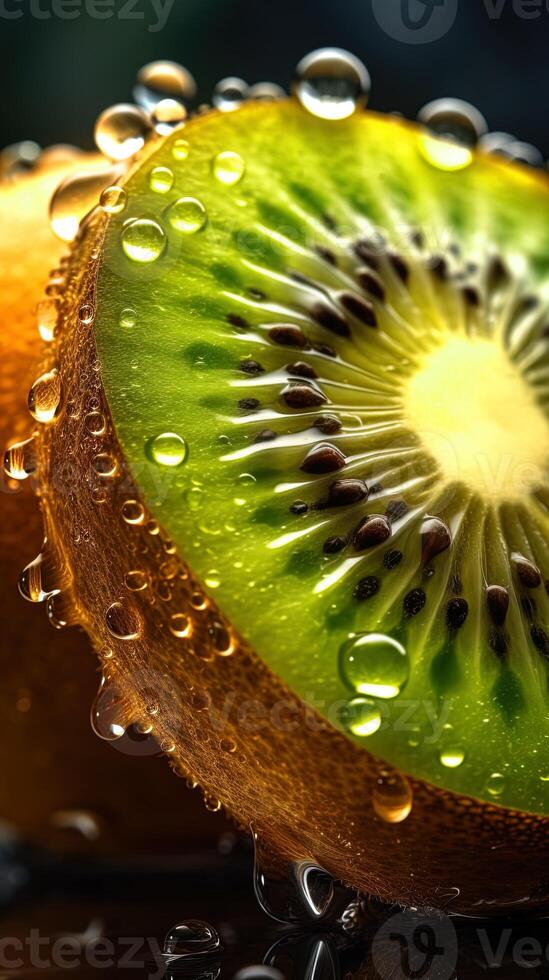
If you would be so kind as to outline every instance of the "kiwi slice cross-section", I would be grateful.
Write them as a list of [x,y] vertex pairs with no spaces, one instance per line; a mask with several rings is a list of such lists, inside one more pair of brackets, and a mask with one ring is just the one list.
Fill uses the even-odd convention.
[[[109,217],[97,278],[95,330],[101,377],[124,456],[148,507],[234,629],[297,695],[358,744],[402,771],[445,789],[523,811],[549,815],[549,532],[547,473],[549,458],[549,195],[546,175],[477,153],[456,173],[437,143],[436,155],[420,130],[397,119],[362,112],[336,124],[311,116],[291,100],[200,117],[161,142],[135,169],[124,187],[125,206]],[[109,457],[97,465],[108,476]]]

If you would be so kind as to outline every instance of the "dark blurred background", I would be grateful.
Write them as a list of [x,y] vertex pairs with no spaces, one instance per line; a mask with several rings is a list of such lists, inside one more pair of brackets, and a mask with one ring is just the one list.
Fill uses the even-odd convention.
[[[373,79],[371,107],[381,110],[398,110],[413,118],[424,103],[438,96],[460,97],[477,104],[493,130],[506,130],[536,145],[549,156],[549,67],[549,0],[281,0],[32,0],[0,0],[0,50],[2,70],[2,122],[0,141],[3,145],[29,137],[41,143],[70,142],[89,147],[95,117],[109,104],[130,99],[135,71],[145,62],[163,57],[185,63],[199,82],[199,101],[208,101],[216,81],[227,75],[239,75],[251,83],[268,79],[288,87],[296,63],[303,54],[319,46],[334,45],[352,50],[367,64]],[[379,9],[394,7],[397,20],[401,9],[420,20],[428,6],[458,5],[454,23],[443,37],[430,43],[408,43],[390,36],[379,24]]]

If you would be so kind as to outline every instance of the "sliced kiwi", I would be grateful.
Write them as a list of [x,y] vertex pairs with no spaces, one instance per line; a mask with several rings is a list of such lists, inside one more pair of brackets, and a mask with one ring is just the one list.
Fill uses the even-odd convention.
[[97,284],[96,334],[102,379],[122,449],[146,502],[226,617],[257,653],[298,695],[376,756],[438,786],[525,811],[549,814],[549,563],[547,466],[549,459],[549,311],[549,196],[546,176],[477,154],[460,172],[447,172],[431,160],[421,132],[397,120],[363,113],[335,125],[308,115],[291,101],[204,117],[163,141],[126,183],[127,207],[109,220]]

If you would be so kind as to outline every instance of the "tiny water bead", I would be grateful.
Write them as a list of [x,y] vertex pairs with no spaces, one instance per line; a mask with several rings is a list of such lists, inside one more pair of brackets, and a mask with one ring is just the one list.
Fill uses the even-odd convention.
[[341,646],[339,654],[339,669],[342,680],[349,688],[359,694],[382,699],[392,699],[400,694],[408,681],[410,668],[407,651],[398,641],[387,635],[375,633],[351,635]]
[[108,158],[115,161],[121,161],[128,160],[141,150],[152,131],[151,123],[146,113],[137,106],[129,104],[117,104],[105,110],[98,118],[95,127],[94,136],[97,147]]
[[428,162],[438,169],[450,171],[462,169],[470,165],[473,159],[473,151],[479,140],[487,130],[487,123],[476,108],[462,100],[445,98],[436,100],[426,105],[418,114],[418,121],[425,126],[426,132],[420,136],[420,148],[423,155]]
[[36,421],[46,424],[53,422],[60,411],[62,398],[62,391],[61,380],[57,369],[52,369],[39,377],[32,385],[28,397],[28,404],[29,412]]
[[137,500],[130,499],[123,502],[121,509],[122,517],[127,524],[134,525],[139,525],[144,522],[145,512],[143,505]]
[[40,337],[46,342],[51,342],[54,338],[57,322],[59,310],[57,301],[50,299],[45,299],[38,303],[36,309],[37,324]]
[[130,308],[126,308],[121,311],[119,318],[119,325],[124,328],[132,328],[136,326],[138,319],[136,311]]
[[286,97],[286,92],[282,87],[274,83],[268,82],[259,82],[251,86],[247,98],[258,101],[272,101]]
[[504,775],[500,773],[493,773],[486,782],[486,790],[489,795],[495,798],[501,796],[505,789],[506,784],[506,780]]
[[411,813],[413,802],[413,795],[411,785],[404,775],[392,770],[382,769],[379,773],[373,792],[373,806],[377,815],[386,822],[392,824],[402,823]]
[[340,720],[348,732],[359,737],[368,737],[378,731],[382,721],[380,709],[376,702],[367,698],[358,697],[349,701],[341,710],[340,715]]
[[84,304],[79,308],[78,315],[79,319],[81,323],[87,325],[91,324],[94,320],[95,316],[95,311],[94,307],[90,304]]
[[193,234],[202,230],[205,226],[207,222],[207,213],[203,204],[195,198],[191,197],[183,197],[174,202],[169,208],[167,214],[168,220],[172,228],[184,234]]
[[187,444],[183,437],[174,432],[164,432],[151,439],[147,445],[147,454],[152,461],[162,466],[169,467],[177,467],[184,463],[188,454],[188,449]]
[[134,219],[124,227],[121,238],[123,250],[128,258],[137,263],[144,264],[156,261],[164,252],[167,242],[165,233],[159,224],[152,219]]
[[94,470],[97,475],[104,479],[110,479],[117,473],[118,465],[116,459],[112,454],[105,452],[97,453],[91,462]]
[[105,614],[105,618],[108,629],[112,636],[119,639],[127,641],[137,639],[141,631],[141,622],[140,617],[136,609],[126,599],[121,599],[112,603],[108,608]]
[[100,169],[92,170],[75,174],[64,179],[52,196],[49,209],[49,219],[52,230],[59,239],[66,242],[72,242],[77,236],[81,222],[98,204],[102,192],[116,181],[121,169],[103,167]]
[[170,621],[170,630],[175,637],[180,638],[185,638],[191,635],[192,629],[191,623],[188,616],[182,613],[176,613],[171,616]]
[[148,581],[146,573],[144,571],[135,569],[137,570],[132,570],[126,573],[125,578],[125,586],[131,591],[141,591],[148,587]]
[[359,108],[366,105],[371,87],[371,81],[368,71],[361,61],[347,51],[336,48],[323,48],[311,53],[301,60],[297,67],[293,91],[304,108],[313,115],[326,120],[336,121],[348,118]]
[[223,79],[215,86],[212,97],[212,102],[215,108],[223,112],[234,111],[247,99],[249,91],[248,84],[243,80],[237,77],[228,77]]
[[149,185],[152,190],[157,193],[162,194],[168,193],[172,189],[174,182],[174,173],[168,168],[159,166],[153,168],[149,175]]
[[89,433],[96,436],[104,434],[106,430],[106,423],[105,416],[100,411],[94,411],[87,414],[84,419],[84,426]]
[[232,186],[238,183],[242,178],[245,172],[245,163],[242,157],[238,153],[231,151],[222,151],[215,156],[212,163],[212,171],[214,176],[218,182],[226,186]]
[[185,920],[173,926],[166,935],[164,943],[163,951],[166,956],[196,957],[214,953],[221,950],[221,940],[215,929],[207,923],[199,920]]
[[439,753],[439,761],[445,768],[452,769],[459,768],[464,762],[466,755],[464,748],[460,744],[455,735],[448,731],[443,737],[441,747]]
[[179,138],[174,141],[171,150],[171,152],[174,159],[181,162],[188,158],[190,150],[190,144],[185,138]]
[[123,187],[116,185],[111,185],[102,191],[99,202],[101,207],[106,214],[113,215],[121,213],[125,208],[127,204],[127,194]]
[[138,72],[134,89],[133,96],[136,102],[148,112],[154,110],[158,103],[167,99],[188,101],[195,97],[197,89],[195,80],[189,71],[179,63],[167,60],[159,60],[144,65]]

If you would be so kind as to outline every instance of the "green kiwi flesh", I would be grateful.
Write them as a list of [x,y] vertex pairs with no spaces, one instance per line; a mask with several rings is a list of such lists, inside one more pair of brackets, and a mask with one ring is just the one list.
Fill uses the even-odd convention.
[[102,376],[120,443],[148,505],[225,615],[261,657],[299,696],[365,748],[400,769],[444,788],[521,810],[549,815],[549,492],[547,488],[549,379],[549,196],[546,176],[478,155],[463,170],[448,172],[430,162],[420,130],[396,119],[363,113],[336,124],[315,118],[290,101],[201,116],[162,141],[129,178],[125,210],[110,217],[97,287],[96,335]]

